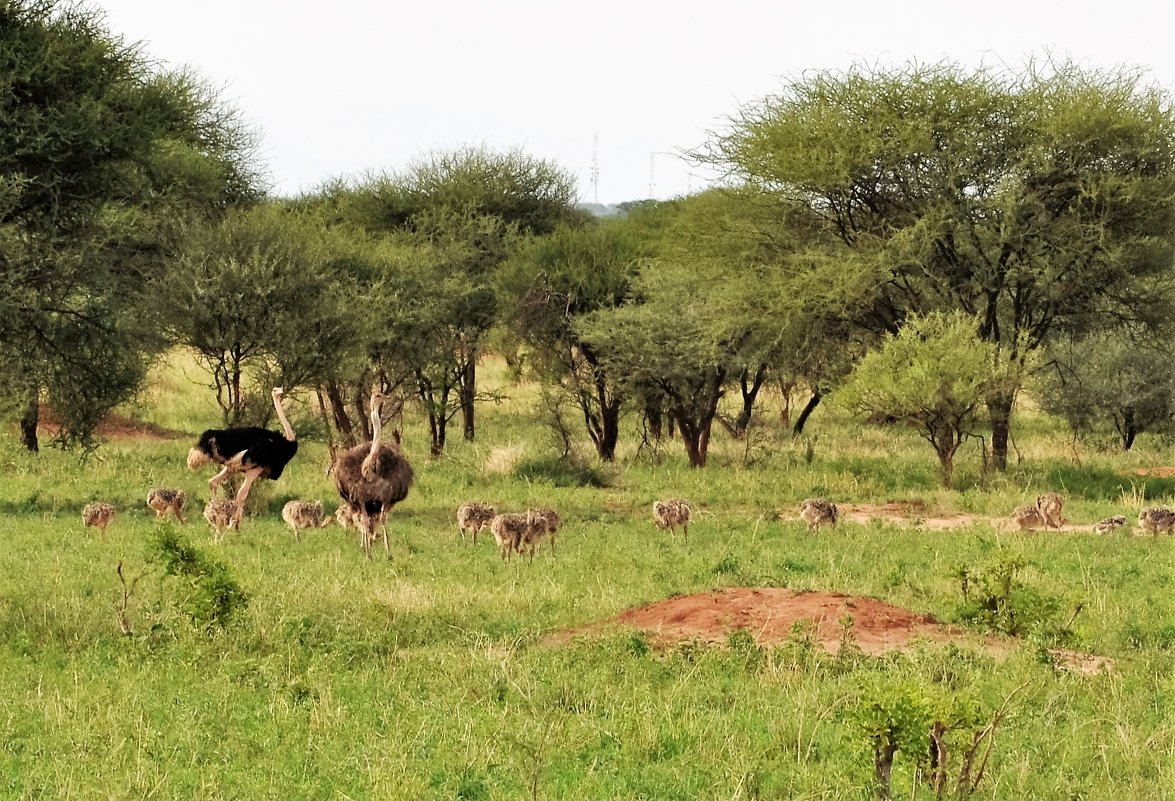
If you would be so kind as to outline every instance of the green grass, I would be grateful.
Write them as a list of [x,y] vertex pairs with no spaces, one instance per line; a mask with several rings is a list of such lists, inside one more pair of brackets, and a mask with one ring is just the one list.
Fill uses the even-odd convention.
[[[506,402],[482,409],[477,442],[451,440],[445,458],[430,461],[422,421],[410,418],[404,446],[416,469],[418,484],[390,518],[393,560],[365,562],[353,540],[334,527],[308,533],[298,545],[277,514],[284,501],[298,496],[336,504],[322,442],[306,442],[280,482],[258,484],[243,531],[214,546],[202,521],[176,527],[206,554],[225,563],[251,600],[227,631],[197,632],[181,611],[186,585],[164,574],[153,545],[159,526],[142,502],[151,485],[180,486],[198,500],[189,511],[197,519],[208,475],[184,468],[188,440],[107,443],[87,462],[49,448],[36,458],[21,452],[11,431],[0,441],[0,798],[341,798],[650,798],[868,799],[873,757],[851,718],[878,682],[902,680],[934,693],[970,693],[989,712],[1022,682],[1028,685],[1001,730],[978,798],[1169,798],[1175,783],[1175,611],[1173,538],[1006,533],[984,524],[942,533],[878,522],[810,535],[793,516],[798,500],[817,493],[845,502],[925,501],[931,509],[1000,516],[1042,489],[1064,489],[1070,519],[1088,522],[1117,511],[1132,516],[1131,493],[1169,502],[1175,490],[1171,480],[1128,478],[1129,469],[1172,462],[1162,444],[1144,439],[1131,454],[1079,454],[1053,421],[1032,415],[1018,433],[1024,461],[1000,477],[983,477],[978,448],[961,453],[954,491],[940,490],[931,449],[906,430],[867,428],[822,409],[810,421],[816,442],[811,464],[767,409],[747,444],[716,432],[710,467],[690,471],[677,442],[638,452],[635,433],[627,431],[617,464],[568,467],[551,459],[547,435],[530,418],[534,387],[503,384]],[[829,658],[799,636],[774,648],[728,648],[691,644],[660,652],[624,630],[552,646],[545,635],[616,615],[634,605],[724,586],[763,585],[862,594],[952,621],[961,615],[956,568],[988,566],[1001,558],[1023,560],[1021,579],[1038,603],[1055,603],[1062,620],[999,657],[960,647],[928,646],[879,658]],[[452,515],[459,502],[477,498],[508,509],[553,505],[564,517],[556,557],[502,565],[491,541],[461,542]],[[191,433],[220,422],[195,380],[164,369],[159,384],[129,414]],[[1113,673],[1083,677],[1052,668],[1040,654],[1080,603],[1066,644],[1116,659]],[[650,504],[669,495],[689,498],[699,507],[686,546],[651,527]],[[94,499],[112,500],[122,510],[104,539],[81,526],[79,508]],[[130,578],[148,570],[128,604],[133,636],[119,633],[119,561]],[[908,798],[913,777],[899,755],[894,790]],[[493,363],[482,375],[504,381]]]

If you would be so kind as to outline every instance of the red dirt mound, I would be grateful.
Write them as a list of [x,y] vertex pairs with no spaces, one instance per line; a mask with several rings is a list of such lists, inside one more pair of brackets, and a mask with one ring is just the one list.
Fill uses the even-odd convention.
[[930,616],[921,615],[868,598],[821,592],[797,592],[780,588],[730,588],[700,594],[675,598],[626,611],[612,620],[562,633],[558,639],[589,633],[608,625],[628,626],[649,632],[657,645],[663,646],[684,640],[698,640],[717,643],[726,642],[730,630],[746,629],[761,645],[782,642],[790,635],[797,621],[812,625],[815,637],[828,652],[835,653],[842,639],[841,619],[851,615],[853,637],[864,652],[874,655],[906,647],[916,638],[943,641],[962,637],[962,633],[938,623]]
[[[1015,639],[969,634],[960,629],[939,623],[930,615],[922,615],[870,598],[823,592],[798,592],[781,588],[730,588],[671,599],[628,610],[611,620],[563,631],[547,639],[551,643],[563,643],[578,635],[590,635],[615,626],[630,627],[648,632],[657,647],[666,647],[682,641],[696,640],[713,643],[725,643],[731,631],[744,628],[761,645],[779,644],[792,634],[794,623],[811,626],[815,637],[828,653],[837,653],[844,638],[840,621],[848,615],[852,618],[852,635],[860,649],[871,656],[909,647],[915,639],[934,642],[969,642],[995,655],[1007,654],[1017,646]],[[1113,667],[1111,658],[1062,649],[1050,649],[1057,668],[1091,675]]]

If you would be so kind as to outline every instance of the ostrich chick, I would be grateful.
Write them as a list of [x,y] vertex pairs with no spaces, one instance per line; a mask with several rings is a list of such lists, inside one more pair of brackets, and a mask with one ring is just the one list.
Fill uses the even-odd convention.
[[1060,528],[1065,521],[1062,516],[1063,508],[1063,499],[1061,495],[1055,492],[1047,492],[1038,496],[1036,500],[1036,506],[1043,522],[1048,528]]
[[497,513],[494,506],[477,502],[468,502],[460,506],[457,511],[457,521],[462,538],[467,534],[472,534],[472,543],[476,545],[478,535],[481,530],[488,529],[490,523]]
[[1012,514],[1012,520],[1021,531],[1042,528],[1048,526],[1037,505],[1033,504],[1027,504],[1017,507]]
[[494,519],[490,520],[490,531],[498,545],[498,552],[502,557],[502,561],[510,561],[510,554],[517,551],[522,542],[523,535],[532,522],[530,513],[508,512],[502,514],[495,514]]
[[324,514],[322,501],[303,501],[295,500],[284,504],[282,511],[282,519],[292,528],[296,541],[300,542],[300,533],[301,529],[323,528],[336,523],[335,518]]
[[226,530],[231,529],[239,531],[243,508],[240,504],[233,500],[212,498],[205,507],[203,515],[205,519],[212,527],[214,531],[214,542],[220,542]]
[[812,498],[803,501],[800,506],[800,518],[807,523],[811,531],[815,531],[822,525],[830,525],[835,527],[838,521],[838,511],[836,505],[824,499]]
[[688,539],[688,529],[691,507],[688,501],[681,499],[671,499],[664,501],[655,501],[653,507],[654,525],[660,529],[669,529],[674,536],[678,525],[683,526],[683,540]]
[[1118,515],[1106,518],[1095,524],[1093,529],[1095,533],[1102,534],[1108,534],[1113,532],[1126,524],[1126,517]]
[[112,504],[105,502],[93,502],[85,506],[82,511],[83,526],[97,528],[105,535],[106,528],[116,514],[116,509]]
[[341,503],[336,510],[335,515],[336,522],[344,531],[350,528],[354,528],[361,531],[359,519],[359,511],[354,507],[346,503]]
[[182,489],[156,488],[149,491],[146,501],[148,507],[156,513],[157,519],[162,519],[170,512],[181,523],[186,523],[183,514],[183,508],[187,497]]
[[1140,512],[1138,520],[1141,527],[1155,536],[1159,533],[1170,533],[1175,525],[1175,513],[1165,507],[1146,508]]
[[551,545],[551,554],[555,555],[555,536],[558,530],[560,519],[558,514],[555,510],[548,508],[527,511],[528,524],[522,533],[516,546],[519,554],[528,553],[532,562],[538,546],[543,539],[549,540]]

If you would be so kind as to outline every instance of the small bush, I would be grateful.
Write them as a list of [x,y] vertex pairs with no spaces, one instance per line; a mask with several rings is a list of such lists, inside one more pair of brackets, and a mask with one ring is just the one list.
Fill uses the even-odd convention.
[[234,617],[248,607],[249,596],[232,576],[227,566],[211,558],[192,545],[170,525],[156,533],[155,547],[163,563],[165,574],[177,577],[190,591],[179,603],[195,627],[205,630],[225,629]]

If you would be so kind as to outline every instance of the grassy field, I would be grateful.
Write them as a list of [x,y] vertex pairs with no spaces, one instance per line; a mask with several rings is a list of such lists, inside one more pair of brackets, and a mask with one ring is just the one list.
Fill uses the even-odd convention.
[[[939,489],[932,451],[910,431],[864,427],[822,407],[810,422],[811,453],[781,426],[771,397],[747,443],[717,431],[709,468],[690,471],[678,442],[637,451],[631,430],[616,465],[563,466],[533,412],[536,388],[510,383],[496,363],[482,371],[508,398],[482,409],[477,442],[452,441],[443,459],[429,461],[427,431],[410,416],[403,446],[418,474],[413,492],[391,515],[392,560],[364,561],[352,538],[334,527],[312,532],[297,544],[278,514],[286,499],[317,498],[336,506],[324,443],[308,439],[280,481],[258,483],[243,531],[214,546],[199,514],[210,472],[188,472],[183,459],[196,434],[219,420],[194,366],[171,364],[127,414],[185,434],[173,440],[110,440],[86,461],[50,448],[34,458],[20,450],[13,430],[0,437],[0,797],[27,799],[443,799],[863,799],[872,797],[873,750],[859,722],[870,705],[908,696],[964,699],[987,720],[1016,687],[975,799],[1175,799],[1175,539],[1080,533],[1010,533],[983,521],[943,533],[878,521],[810,534],[794,515],[799,500],[817,494],[845,503],[924,502],[929,510],[999,517],[1045,488],[1065,493],[1069,519],[1087,523],[1117,512],[1135,518],[1140,503],[1175,501],[1175,480],[1133,476],[1133,468],[1175,464],[1169,445],[1144,436],[1134,452],[1102,454],[1073,443],[1054,420],[1025,413],[1015,434],[1023,460],[1002,476],[983,478],[978,447],[960,455],[955,492]],[[1013,600],[1025,628],[1008,654],[929,644],[881,657],[824,654],[801,630],[782,644],[761,646],[740,635],[722,647],[691,643],[657,650],[643,634],[619,629],[553,646],[546,635],[669,597],[729,586],[775,586],[870,596],[944,620],[976,625],[960,592],[959,567],[981,572],[1020,563]],[[475,547],[457,536],[453,510],[473,498],[508,509],[553,505],[564,517],[556,555],[502,565],[488,536]],[[224,566],[249,596],[249,604],[226,629],[201,630],[188,620],[189,584],[165,573],[156,542],[168,527]],[[653,499],[689,497],[698,510],[686,545],[651,527]],[[142,502],[149,487],[178,485],[194,497],[187,526],[156,522]],[[1113,670],[1088,676],[1060,669],[1047,658],[1046,644],[1112,657]],[[899,753],[892,778],[896,797],[934,798],[934,791],[910,769],[914,755]],[[104,538],[80,525],[80,507],[100,498],[122,509]],[[128,579],[145,573],[126,605],[132,635],[121,634],[116,612],[123,592],[114,568],[121,562]],[[313,414],[295,407],[295,428],[313,430]]]

